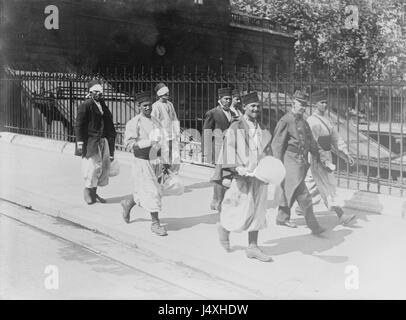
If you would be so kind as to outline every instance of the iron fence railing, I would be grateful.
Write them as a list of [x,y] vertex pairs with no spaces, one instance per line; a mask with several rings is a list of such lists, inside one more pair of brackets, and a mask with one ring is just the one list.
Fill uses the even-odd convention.
[[[262,104],[261,120],[272,133],[279,118],[291,108],[294,98],[306,105],[308,115],[312,113],[316,102],[324,99],[328,100],[329,109],[328,114],[357,161],[355,166],[350,168],[340,156],[335,157],[339,185],[375,192],[383,192],[403,196],[406,185],[406,134],[405,130],[406,108],[405,98],[406,83],[389,81],[385,82],[317,81],[290,76],[283,79],[251,73],[237,72],[225,74],[216,74],[210,71],[196,72],[202,68],[196,68],[195,72],[178,71],[166,72],[157,72],[153,70],[137,72],[105,72],[97,75],[105,84],[104,98],[113,115],[118,134],[117,139],[117,147],[124,150],[123,137],[126,122],[138,113],[134,97],[136,92],[153,89],[157,83],[164,82],[169,87],[172,101],[175,107],[181,127],[181,156],[183,161],[202,162],[203,156],[200,142],[205,113],[217,104],[217,88],[229,86],[238,89],[242,92],[258,90]],[[0,78],[0,102],[4,128],[9,131],[61,140],[74,141],[73,125],[78,105],[85,99],[87,82],[95,76],[61,73],[48,73],[20,71],[8,69]]]

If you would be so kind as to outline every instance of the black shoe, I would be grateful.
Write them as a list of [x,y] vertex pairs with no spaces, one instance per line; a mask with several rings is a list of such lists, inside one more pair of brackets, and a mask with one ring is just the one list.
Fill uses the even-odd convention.
[[353,214],[343,214],[339,219],[339,223],[345,226],[349,224],[355,217],[355,215]]
[[326,232],[324,231],[328,230],[320,226],[317,228],[312,230],[312,234],[315,235],[321,235],[319,234]]
[[279,225],[288,227],[293,228],[297,228],[297,225],[295,223],[291,222],[288,220],[284,221],[277,221],[276,224]]
[[124,220],[127,224],[130,222],[130,213],[132,208],[135,204],[134,200],[132,198],[130,199],[122,200],[120,203],[123,209],[122,214],[122,216]]
[[92,188],[85,188],[84,191],[84,198],[85,202],[89,205],[95,203],[95,198],[94,200]]

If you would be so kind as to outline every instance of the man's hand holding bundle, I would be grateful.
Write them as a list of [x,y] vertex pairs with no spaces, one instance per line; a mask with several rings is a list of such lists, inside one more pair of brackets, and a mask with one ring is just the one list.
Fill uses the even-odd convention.
[[246,168],[241,166],[236,168],[237,173],[241,176],[252,176],[252,172],[251,172]]

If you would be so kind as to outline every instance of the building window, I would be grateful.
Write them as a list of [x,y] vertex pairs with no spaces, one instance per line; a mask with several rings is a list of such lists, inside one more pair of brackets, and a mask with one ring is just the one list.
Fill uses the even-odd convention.
[[257,72],[257,68],[254,64],[254,60],[251,54],[247,52],[243,51],[242,53],[241,51],[237,57],[235,64],[235,68],[237,72],[248,73],[252,73]]
[[203,5],[203,0],[194,0],[194,4]]

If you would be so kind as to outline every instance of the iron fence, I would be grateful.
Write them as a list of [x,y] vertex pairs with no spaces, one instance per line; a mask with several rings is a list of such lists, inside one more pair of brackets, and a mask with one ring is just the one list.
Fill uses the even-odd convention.
[[306,106],[307,116],[311,114],[317,101],[326,99],[328,103],[328,114],[341,136],[346,142],[357,161],[355,167],[350,167],[339,155],[335,154],[336,173],[340,185],[372,192],[395,194],[403,196],[406,185],[405,168],[406,156],[405,149],[406,139],[405,124],[406,112],[405,99],[406,83],[390,81],[383,82],[323,81],[292,76],[283,78],[246,72],[221,73],[217,74],[209,70],[200,73],[201,68],[197,68],[192,72],[188,72],[184,69],[180,71],[163,72],[163,69],[119,72],[115,69],[94,75],[33,72],[9,69],[0,76],[0,101],[4,128],[9,131],[61,140],[74,141],[73,126],[77,107],[85,98],[88,80],[98,78],[105,82],[104,100],[111,111],[118,134],[117,139],[117,148],[124,149],[123,136],[125,124],[139,112],[134,97],[136,92],[153,89],[157,83],[163,82],[169,87],[172,101],[176,110],[181,127],[181,156],[183,161],[202,163],[203,156],[200,142],[205,113],[217,104],[217,88],[229,86],[244,92],[258,90],[262,104],[261,121],[272,133],[277,122],[291,107],[295,98]]

